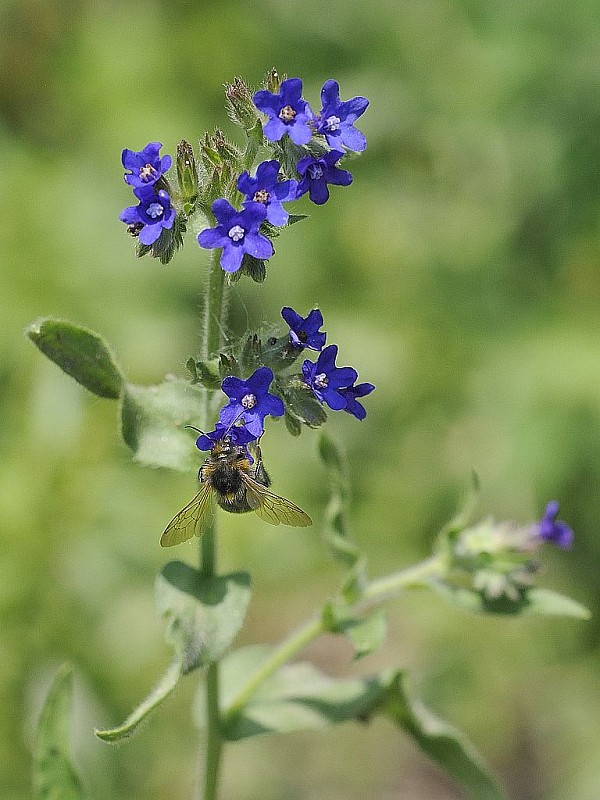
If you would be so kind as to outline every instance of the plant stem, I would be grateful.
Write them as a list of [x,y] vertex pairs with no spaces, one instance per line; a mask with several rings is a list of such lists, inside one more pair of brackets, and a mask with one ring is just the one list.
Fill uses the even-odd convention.
[[[329,629],[320,615],[305,623],[274,649],[269,657],[255,673],[251,675],[224,711],[223,717],[225,721],[241,711],[261,684],[317,637]],[[360,598],[352,610],[357,612],[374,605],[379,605],[392,596],[405,589],[422,585],[425,579],[442,573],[444,561],[438,556],[433,556],[404,570],[368,583],[363,589]]]
[[[201,336],[201,358],[206,359],[217,354],[223,343],[228,303],[224,273],[219,264],[220,250],[215,250],[211,259],[206,277]],[[222,747],[222,737],[219,701],[219,662],[212,662],[206,671],[206,701],[208,724],[206,747],[206,755],[204,761],[204,800],[216,800]],[[217,571],[217,531],[216,516],[213,514],[213,522],[205,531],[200,540],[200,571],[202,576],[208,579],[214,577]],[[204,395],[203,424],[206,431],[212,427],[210,403],[212,392],[205,390]]]

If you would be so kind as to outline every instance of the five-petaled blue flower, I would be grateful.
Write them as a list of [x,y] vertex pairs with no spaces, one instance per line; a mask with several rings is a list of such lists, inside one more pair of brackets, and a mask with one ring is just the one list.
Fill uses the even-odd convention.
[[267,216],[266,206],[261,203],[251,202],[241,211],[236,210],[227,200],[222,198],[214,201],[211,208],[217,222],[217,227],[203,230],[197,237],[200,246],[207,249],[222,248],[222,253],[220,259],[220,266],[227,272],[236,272],[240,267],[245,253],[260,259],[267,259],[271,257],[274,251],[271,242],[263,235],[259,233],[260,226]]
[[321,311],[317,309],[312,310],[305,319],[302,317],[290,307],[284,307],[281,311],[281,315],[290,328],[290,340],[293,345],[303,348],[309,348],[317,351],[321,351],[325,344],[326,338],[326,333],[318,330],[323,324],[323,317]]
[[122,150],[122,163],[124,168],[131,171],[125,174],[124,178],[126,182],[135,188],[152,185],[171,167],[172,161],[171,156],[167,155],[160,157],[159,151],[162,146],[161,142],[151,142],[139,152],[126,149]]
[[278,141],[287,133],[296,145],[306,145],[312,137],[312,129],[309,123],[314,120],[314,115],[309,105],[302,97],[302,81],[297,78],[291,78],[282,82],[279,93],[272,93],[267,90],[262,90],[255,93],[253,101],[257,108],[268,116],[269,120],[264,126],[264,136],[271,141]]
[[297,181],[293,180],[278,181],[280,163],[276,160],[262,162],[258,165],[255,178],[251,178],[246,170],[238,177],[237,188],[246,196],[244,206],[251,202],[256,202],[264,204],[267,212],[266,219],[275,226],[281,226],[287,223],[289,216],[288,212],[282,207],[282,202],[290,201],[296,199]]
[[328,184],[347,186],[352,182],[352,176],[350,172],[340,169],[336,165],[344,153],[338,150],[332,150],[319,157],[307,156],[299,160],[296,169],[302,177],[298,185],[297,198],[308,192],[311,201],[317,204],[324,204],[329,198]]
[[201,450],[210,450],[216,442],[228,436],[233,445],[246,447],[249,442],[255,441],[257,437],[251,434],[245,426],[241,425],[226,425],[219,421],[217,422],[213,431],[207,433],[203,433],[197,438],[196,443],[197,448]]
[[340,149],[340,145],[344,145],[351,150],[357,152],[363,151],[367,145],[365,135],[352,125],[364,112],[370,103],[366,98],[358,96],[346,101],[341,101],[339,97],[339,84],[334,80],[329,80],[323,85],[321,93],[322,108],[316,118],[317,122],[316,131],[325,136],[329,146],[335,149]]
[[359,420],[363,420],[366,416],[366,411],[360,402],[356,398],[366,396],[376,388],[372,383],[362,383],[340,389],[339,392],[346,400],[346,406],[344,410],[353,415]]
[[167,192],[161,189],[156,193],[153,186],[135,188],[134,193],[140,203],[136,206],[131,206],[124,209],[119,216],[120,220],[129,225],[134,226],[134,230],[137,234],[140,242],[145,245],[152,245],[159,237],[163,229],[172,229],[176,214],[176,210],[171,206],[170,198]]
[[537,523],[536,528],[538,536],[545,540],[550,541],[559,547],[566,549],[570,548],[574,537],[574,533],[571,527],[563,521],[556,520],[559,509],[559,503],[556,501],[552,501],[547,504],[543,518]]
[[280,398],[269,393],[269,389],[274,377],[272,370],[264,366],[259,368],[246,380],[231,376],[225,378],[222,383],[222,391],[230,398],[229,403],[220,411],[219,422],[227,427],[239,421],[243,422],[247,431],[255,438],[261,437],[264,429],[264,420],[267,415],[282,416],[285,411],[284,403]]
[[350,367],[339,368],[334,365],[338,350],[337,345],[328,345],[319,355],[318,360],[314,363],[308,360],[303,361],[302,370],[305,383],[311,388],[315,396],[321,403],[325,402],[332,410],[342,410],[346,408],[348,402],[346,397],[341,390],[349,387],[354,384],[358,376],[357,371]]

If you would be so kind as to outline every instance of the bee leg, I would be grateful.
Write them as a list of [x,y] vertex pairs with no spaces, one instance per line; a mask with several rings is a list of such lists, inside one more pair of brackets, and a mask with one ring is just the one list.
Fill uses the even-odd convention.
[[270,486],[271,482],[270,478],[264,466],[262,456],[262,452],[259,444],[260,440],[258,440],[255,446],[256,459],[253,478],[256,482],[261,484],[266,487]]

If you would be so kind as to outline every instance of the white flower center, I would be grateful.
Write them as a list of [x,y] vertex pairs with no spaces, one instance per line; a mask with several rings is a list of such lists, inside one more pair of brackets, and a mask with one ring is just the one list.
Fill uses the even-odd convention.
[[328,384],[328,376],[324,373],[320,373],[315,377],[314,382],[315,386],[320,389],[327,388]]
[[308,171],[311,179],[316,180],[322,178],[323,174],[323,167],[319,164],[314,164],[308,167]]
[[325,120],[325,128],[330,131],[336,131],[340,128],[341,119],[334,115],[332,115]]
[[155,219],[163,215],[164,210],[161,204],[157,202],[153,202],[148,206],[147,211],[148,216]]
[[234,225],[228,232],[228,236],[235,242],[237,242],[243,239],[245,234],[245,229],[238,225]]
[[139,175],[140,179],[146,182],[153,179],[156,175],[156,171],[152,165],[148,163],[141,168],[140,167]]
[[256,396],[251,393],[245,395],[241,400],[241,405],[246,409],[251,409],[256,406],[257,401]]
[[270,196],[269,192],[265,189],[258,189],[255,193],[253,197],[253,201],[265,204],[265,205],[269,202]]
[[283,122],[288,123],[293,121],[296,115],[296,111],[289,105],[285,105],[279,112],[279,117]]

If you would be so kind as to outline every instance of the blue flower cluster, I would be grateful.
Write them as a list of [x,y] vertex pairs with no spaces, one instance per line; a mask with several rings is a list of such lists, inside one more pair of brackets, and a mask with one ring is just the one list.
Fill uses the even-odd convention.
[[173,163],[170,155],[159,156],[159,152],[162,145],[158,142],[151,142],[139,152],[126,149],[122,150],[122,164],[127,171],[124,176],[125,182],[132,186],[134,195],[138,201],[138,205],[126,207],[119,215],[119,219],[129,226],[132,233],[137,236],[142,244],[149,246],[155,243],[164,229],[171,229],[175,221],[176,211],[172,206],[170,196],[163,186],[164,181],[163,176]]
[[535,525],[535,531],[538,537],[543,540],[549,541],[563,549],[567,549],[571,547],[574,539],[574,533],[571,527],[563,521],[557,519],[560,504],[556,501],[552,501],[547,504],[543,518]]
[[260,438],[264,431],[264,421],[266,416],[280,417],[286,412],[282,399],[268,392],[275,375],[269,367],[261,366],[246,381],[230,375],[222,381],[222,390],[229,398],[229,403],[222,408],[214,430],[197,438],[196,445],[200,450],[210,450],[216,441],[228,436],[235,445],[244,446]]
[[319,353],[317,361],[313,362],[306,358],[302,365],[302,374],[304,382],[312,391],[315,397],[321,404],[325,403],[333,410],[344,410],[362,421],[366,416],[366,411],[357,398],[363,397],[371,393],[375,387],[372,383],[356,383],[358,372],[353,367],[337,367],[335,363],[338,352],[337,345],[332,344],[325,347],[326,334],[318,330],[323,324],[323,317],[318,309],[312,310],[305,319],[288,307],[284,307],[281,313],[290,328],[290,342],[296,347],[313,349]]
[[321,205],[329,199],[328,185],[348,186],[352,181],[352,175],[337,166],[346,148],[359,152],[366,148],[366,137],[354,127],[354,123],[364,112],[369,104],[367,98],[357,97],[347,101],[340,101],[338,82],[328,79],[321,91],[322,108],[316,115],[302,96],[302,81],[296,77],[283,81],[277,94],[263,89],[253,96],[254,105],[268,117],[263,130],[265,137],[272,142],[278,142],[287,134],[296,145],[306,146],[314,136],[321,137],[330,149],[318,155],[308,153],[297,161],[296,168],[299,179],[281,179],[281,163],[275,159],[259,163],[254,178],[246,171],[239,176],[236,187],[244,197],[242,210],[235,209],[228,201],[221,198],[212,203],[211,209],[217,225],[198,233],[199,246],[208,249],[221,248],[220,265],[227,272],[237,272],[240,268],[245,254],[264,260],[270,258],[274,251],[271,242],[259,229],[265,220],[275,226],[283,226],[288,222],[289,214],[283,207],[283,203],[295,200],[307,193],[312,202]]

